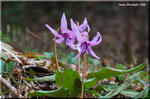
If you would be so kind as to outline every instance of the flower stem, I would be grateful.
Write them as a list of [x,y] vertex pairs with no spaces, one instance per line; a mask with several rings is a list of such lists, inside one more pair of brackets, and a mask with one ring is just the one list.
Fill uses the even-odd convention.
[[[78,72],[80,76],[80,55],[78,58]],[[78,50],[78,55],[80,53]]]
[[82,77],[82,85],[81,94],[81,98],[85,98],[83,97],[84,93],[84,74],[85,68],[87,64],[86,65],[87,61],[87,57],[86,53],[84,53],[83,60],[83,64]]
[[[78,72],[80,76],[80,55],[78,58]],[[79,22],[77,20],[77,26],[79,26]],[[78,55],[80,53],[78,50]]]
[[[54,42],[54,52],[56,65],[59,75],[61,83],[62,86],[63,84],[60,72],[59,71],[59,67],[57,55],[57,50],[56,46],[57,48],[56,43],[56,37],[55,35]],[[58,32],[60,28],[58,28],[57,31]]]
[[[85,79],[87,76],[87,63],[85,66],[85,71],[84,69],[85,74],[84,72]],[[87,56],[86,59],[87,61]]]
[[56,36],[54,39],[54,50],[55,60],[57,68],[58,70],[59,68],[59,66],[57,57],[57,53],[56,42]]

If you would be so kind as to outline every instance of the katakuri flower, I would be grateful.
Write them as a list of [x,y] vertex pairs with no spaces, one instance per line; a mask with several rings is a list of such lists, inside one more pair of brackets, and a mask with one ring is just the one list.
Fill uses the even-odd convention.
[[98,59],[100,58],[94,53],[94,52],[91,47],[97,45],[101,43],[102,39],[102,38],[99,32],[97,32],[97,35],[92,39],[94,40],[89,41],[89,37],[88,32],[84,31],[81,33],[79,30],[79,29],[73,21],[72,19],[71,21],[71,25],[73,30],[78,42],[78,44],[72,44],[70,45],[74,47],[72,48],[74,48],[80,52],[78,55],[73,58],[73,60],[81,55],[81,54],[86,52],[88,55],[90,53],[92,56]]
[[[77,27],[80,33],[81,33],[87,29],[88,31],[86,32],[90,32],[90,28],[88,24],[87,19],[85,18],[82,24],[78,26]],[[73,29],[74,31],[73,21],[72,17],[70,20],[71,24],[72,31]]]
[[64,40],[66,44],[67,45],[71,46],[69,45],[75,41],[75,40],[74,36],[75,37],[74,35],[76,34],[73,34],[73,32],[67,28],[67,22],[66,17],[64,12],[61,19],[61,31],[62,35],[57,32],[47,24],[46,23],[46,27],[58,38],[56,41],[56,43],[62,43]]

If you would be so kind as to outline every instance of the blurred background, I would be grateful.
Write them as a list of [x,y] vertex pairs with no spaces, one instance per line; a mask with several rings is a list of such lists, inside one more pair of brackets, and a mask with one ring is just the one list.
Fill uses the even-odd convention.
[[[3,41],[8,43],[15,47],[17,51],[42,53],[45,52],[53,51],[53,40],[54,36],[50,32],[45,26],[45,24],[49,24],[51,26],[56,29],[60,26],[60,22],[63,11],[65,13],[68,21],[69,27],[70,23],[69,21],[72,17],[75,21],[79,21],[80,25],[86,16],[91,30],[89,34],[90,36],[90,40],[95,36],[98,31],[101,33],[103,39],[102,43],[92,48],[97,55],[101,57],[107,64],[138,64],[144,62],[148,63],[149,59],[148,57],[149,39],[149,7],[148,2],[142,2],[147,4],[144,6],[139,6],[135,7],[133,6],[129,7],[129,6],[122,7],[117,4],[122,3],[127,3],[125,2],[58,2],[2,2],[1,9],[2,7],[2,31],[1,35]],[[70,48],[65,46],[65,44],[58,44],[58,50],[59,58],[63,57],[72,51]],[[39,40],[29,33],[29,31],[33,32],[34,34],[39,35],[37,36],[43,40]]]

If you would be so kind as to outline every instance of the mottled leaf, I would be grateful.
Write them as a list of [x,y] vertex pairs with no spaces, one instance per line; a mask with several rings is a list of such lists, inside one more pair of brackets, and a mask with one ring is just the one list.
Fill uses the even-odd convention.
[[122,74],[129,73],[141,70],[142,69],[146,66],[146,63],[142,63],[144,64],[141,64],[133,68],[127,70],[115,69],[110,67],[106,67],[97,72],[92,72],[88,74],[88,79],[96,77],[97,79],[98,80],[99,80],[113,76],[116,76]]
[[78,73],[79,72],[74,71],[71,69],[67,69],[63,71],[56,71],[56,84],[60,86],[62,86],[67,89],[68,89],[68,94],[69,92],[70,97],[72,97],[80,93],[81,91],[81,84],[80,77]]
[[96,85],[97,81],[97,79],[95,78],[90,79],[84,80],[84,85],[85,89],[88,89],[95,85]]
[[129,78],[126,82],[121,85],[120,87],[116,88],[104,96],[100,98],[109,98],[113,97],[118,94],[122,91],[128,87],[137,79],[140,74],[140,72],[137,73],[130,77]]
[[29,96],[33,97],[36,96],[46,96],[56,98],[66,98],[67,96],[67,92],[64,88],[60,87],[59,89],[48,91],[41,91],[43,90],[32,92],[34,93],[29,92],[28,95]]
[[54,75],[48,76],[39,77],[31,78],[27,78],[24,80],[31,81],[55,81],[55,73]]

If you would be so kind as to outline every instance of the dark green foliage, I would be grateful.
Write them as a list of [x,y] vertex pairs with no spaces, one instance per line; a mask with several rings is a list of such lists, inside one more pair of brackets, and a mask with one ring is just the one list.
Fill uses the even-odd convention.
[[109,67],[104,68],[97,72],[92,72],[88,74],[88,78],[92,78],[95,77],[99,80],[113,76],[115,76],[126,73],[129,73],[141,70],[142,69],[146,66],[146,63],[142,63],[144,64],[141,64],[133,68],[126,70],[116,69]]
[[51,76],[46,76],[33,78],[27,78],[24,80],[29,81],[55,81],[55,74]]
[[[132,90],[129,90],[128,87],[136,81],[137,81],[137,77],[138,79],[141,72],[139,72],[128,78],[128,80],[123,83],[123,84],[119,86],[120,85],[109,84],[103,83],[105,84],[101,84],[98,86],[96,86],[98,80],[104,79],[109,77],[132,72],[138,71],[144,68],[147,65],[145,63],[138,65],[138,66],[131,69],[125,70],[111,68],[107,67],[102,69],[98,72],[93,72],[89,73],[88,78],[89,79],[84,80],[84,91],[88,94],[92,94],[94,99],[94,97],[106,98],[110,98],[115,96],[119,94],[126,96],[134,97],[140,93]],[[80,95],[81,91],[81,82],[82,82],[81,78],[78,73],[79,72],[74,71],[71,69],[67,69],[63,71],[58,70],[56,71],[56,75],[55,77],[56,83],[60,88],[60,89],[64,91],[62,98],[63,97],[75,97]],[[43,96],[58,97],[62,97],[59,95],[60,96],[51,96],[51,92],[51,91],[36,91],[33,93],[29,93],[29,96]],[[103,96],[98,92],[103,90],[110,93],[106,94],[108,95]],[[141,92],[139,96],[139,97],[143,95],[143,93],[146,93],[146,94],[145,98],[148,94],[147,93],[148,92],[146,88],[145,91]],[[59,92],[55,91],[53,93],[52,91],[52,95],[55,93],[56,94]],[[92,90],[89,89],[93,87],[94,87],[95,85],[96,87]],[[48,94],[49,92],[50,94],[50,95]]]
[[37,91],[32,93],[30,92],[29,91],[28,96],[34,97],[35,96],[46,96],[58,98],[63,98],[67,97],[67,92],[64,88],[60,87],[59,89],[48,91]]
[[128,87],[137,79],[140,74],[140,72],[137,73],[130,77],[129,78],[127,81],[117,88],[114,89],[106,95],[101,98],[109,98],[113,97],[118,94],[122,91]]
[[81,89],[81,83],[79,74],[75,71],[72,70],[72,69],[68,69],[64,71],[57,71],[56,74],[56,84],[59,86],[63,86],[63,88],[68,89],[68,93],[70,97],[72,97],[80,93]]
[[90,79],[84,80],[84,85],[85,89],[87,89],[91,88],[91,87],[96,85],[97,81],[97,79],[95,78]]
[[119,69],[120,69],[124,70],[125,68],[126,67],[122,64],[120,64],[116,67]]
[[[119,75],[118,78],[118,80],[122,82],[123,81],[125,80],[125,75]],[[125,68],[126,67],[122,64],[120,64],[116,67],[119,69],[120,69],[124,70]]]

